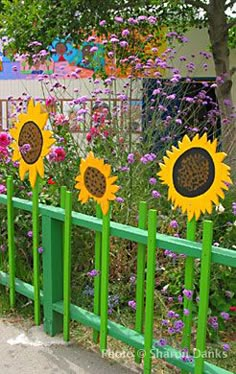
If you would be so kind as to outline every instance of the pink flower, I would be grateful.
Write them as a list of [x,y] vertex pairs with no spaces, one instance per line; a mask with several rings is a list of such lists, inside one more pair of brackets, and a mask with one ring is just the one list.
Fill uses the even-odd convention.
[[100,26],[105,26],[106,22],[105,20],[101,20],[99,23]]
[[6,147],[11,143],[11,139],[8,133],[6,132],[0,132],[0,146],[2,147]]
[[5,159],[8,155],[8,151],[6,147],[4,147],[0,146],[0,159]]
[[55,98],[51,96],[50,96],[46,99],[45,104],[47,107],[50,106],[55,105],[56,101],[56,98]]
[[63,114],[56,114],[54,118],[56,126],[57,125],[63,125],[67,123],[68,123],[68,117]]
[[97,51],[98,49],[98,47],[96,46],[94,46],[90,48],[90,52],[93,53]]
[[61,162],[65,160],[66,154],[66,153],[63,147],[54,147],[50,153],[49,156],[49,160],[53,162]]
[[117,23],[123,23],[123,18],[121,16],[117,16],[114,18]]

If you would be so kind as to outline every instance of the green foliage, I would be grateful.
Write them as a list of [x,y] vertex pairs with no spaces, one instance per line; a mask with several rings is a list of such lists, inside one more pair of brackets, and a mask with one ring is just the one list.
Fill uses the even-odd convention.
[[121,9],[123,14],[132,10],[132,14],[142,5],[142,1],[133,0],[128,2],[123,0],[119,1],[107,0],[102,2],[102,7],[100,2],[93,0],[89,1],[83,0],[78,1],[72,0],[69,2],[65,0],[57,1],[46,0],[38,1],[34,0],[30,1],[25,1],[17,0],[13,2],[10,0],[3,0],[0,16],[0,32],[1,36],[5,35],[14,39],[11,44],[12,52],[16,52],[25,53],[23,52],[36,53],[29,47],[29,43],[36,40],[42,43],[42,48],[49,46],[54,38],[58,36],[62,38],[70,35],[75,43],[85,39],[85,34],[95,27],[99,29],[99,20],[105,19],[110,25],[114,24],[114,11]]

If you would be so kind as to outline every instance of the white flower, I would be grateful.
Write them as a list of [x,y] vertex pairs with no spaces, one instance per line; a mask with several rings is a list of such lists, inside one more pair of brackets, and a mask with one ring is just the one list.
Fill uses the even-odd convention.
[[224,207],[220,202],[220,204],[215,207],[217,208],[215,208],[217,212],[222,213],[226,210],[225,209]]

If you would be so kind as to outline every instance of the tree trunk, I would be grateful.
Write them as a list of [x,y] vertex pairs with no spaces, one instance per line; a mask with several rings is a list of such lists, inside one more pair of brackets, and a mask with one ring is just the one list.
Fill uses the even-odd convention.
[[225,15],[224,6],[226,0],[210,0],[207,13],[209,24],[209,36],[211,43],[216,73],[216,76],[222,78],[222,84],[219,85],[216,91],[218,101],[221,114],[222,149],[227,155],[227,162],[231,167],[231,174],[235,179],[236,169],[236,122],[233,114],[234,108],[233,110],[232,93],[231,94],[232,83],[229,59],[230,52],[228,46],[227,16]]

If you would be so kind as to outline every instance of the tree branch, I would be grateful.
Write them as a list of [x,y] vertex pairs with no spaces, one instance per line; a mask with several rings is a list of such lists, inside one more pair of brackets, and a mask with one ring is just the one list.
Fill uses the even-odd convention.
[[207,12],[208,12],[208,5],[204,3],[200,0],[184,0],[186,4],[191,5],[197,8],[201,8]]
[[231,79],[232,77],[236,72],[236,66],[235,66],[230,69],[230,73]]
[[226,26],[226,30],[228,30],[234,26],[236,25],[236,18],[234,19],[227,24]]

